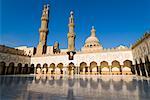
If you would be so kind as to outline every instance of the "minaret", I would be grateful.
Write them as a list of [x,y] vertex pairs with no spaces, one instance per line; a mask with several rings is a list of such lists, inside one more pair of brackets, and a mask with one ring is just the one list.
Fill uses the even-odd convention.
[[74,26],[75,28],[74,20],[73,11],[71,11],[70,14],[68,28],[69,26],[69,31],[67,35],[68,37],[68,50],[67,54],[69,55],[69,60],[73,60],[73,57],[75,53],[75,37]]
[[48,21],[49,13],[49,5],[44,5],[44,8],[42,12],[41,23],[41,27],[39,29],[40,36],[39,40],[39,44],[38,44],[36,53],[37,55],[41,55],[46,53],[47,45],[47,41],[48,29],[48,25],[49,19]]
[[67,37],[68,35],[68,51],[74,51],[75,49],[75,34],[74,29],[75,25],[74,24],[74,20],[73,11],[71,11],[70,14],[68,28],[69,26],[69,31]]

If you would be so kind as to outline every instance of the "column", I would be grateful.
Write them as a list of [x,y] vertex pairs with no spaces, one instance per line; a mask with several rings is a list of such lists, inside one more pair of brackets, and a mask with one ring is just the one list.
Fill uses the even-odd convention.
[[77,68],[77,75],[79,75],[79,65]]
[[139,75],[137,73],[136,64],[134,65],[135,75]]
[[14,66],[14,72],[12,73],[17,74],[17,68],[18,67]]
[[85,66],[83,69],[83,75],[85,75]]
[[146,77],[148,77],[148,73],[147,68],[145,63],[144,62],[144,67],[146,75]]
[[86,68],[88,69],[88,75],[90,75],[90,67]]
[[140,76],[144,76],[142,74],[141,66],[142,65],[138,64],[139,72],[140,72]]

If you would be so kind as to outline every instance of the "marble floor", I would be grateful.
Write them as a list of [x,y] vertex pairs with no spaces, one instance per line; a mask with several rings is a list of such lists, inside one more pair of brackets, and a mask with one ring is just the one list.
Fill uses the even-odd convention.
[[150,78],[139,77],[135,76],[114,76],[107,75],[99,76],[92,75],[90,76],[86,75],[66,76],[58,76],[60,75],[51,76],[41,75],[43,76],[25,75],[17,75],[11,76],[0,76],[0,100],[150,100]]

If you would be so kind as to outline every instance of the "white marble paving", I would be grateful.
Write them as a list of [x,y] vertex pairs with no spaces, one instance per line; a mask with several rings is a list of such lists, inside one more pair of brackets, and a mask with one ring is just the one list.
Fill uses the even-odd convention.
[[36,77],[32,76],[22,76],[16,75],[18,76],[0,76],[0,84],[1,86],[0,91],[1,91],[0,95],[0,99],[3,100],[149,100],[150,96],[150,78],[141,77],[133,76],[127,76],[119,75],[121,76],[97,75],[90,76],[86,75],[66,76],[40,76]]

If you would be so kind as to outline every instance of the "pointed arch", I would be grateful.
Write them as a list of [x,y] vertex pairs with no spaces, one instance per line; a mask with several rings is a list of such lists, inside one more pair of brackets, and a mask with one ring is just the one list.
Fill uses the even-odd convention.
[[28,72],[28,64],[25,64],[23,68],[22,66],[22,74],[27,74]]
[[84,62],[81,62],[80,65],[80,67],[86,67],[88,65]]
[[98,73],[98,69],[97,64],[95,61],[93,61],[90,63],[90,67],[89,67],[91,75],[92,74],[97,74]]
[[120,67],[120,65],[119,61],[115,60],[113,61],[112,62],[112,67]]
[[45,62],[43,65],[43,68],[47,68],[48,66],[47,62],[46,64]]
[[130,69],[132,65],[132,61],[128,60],[126,60],[123,62],[124,66],[125,67],[129,67]]
[[83,72],[88,72],[87,69],[87,64],[85,62],[81,62],[80,65],[80,74],[83,74]]
[[109,66],[107,61],[102,61],[100,64],[100,73],[103,75],[109,75],[110,74],[109,70]]
[[74,74],[74,70],[75,66],[73,62],[71,62],[70,64],[69,62],[68,69],[68,74],[70,75]]
[[108,64],[108,62],[106,61],[102,61],[100,64],[101,67],[109,67]]
[[41,74],[41,64],[37,64],[36,67],[36,72],[37,74]]
[[47,74],[48,69],[48,65],[49,64],[45,63],[44,62],[42,70],[42,74]]
[[38,63],[36,66],[36,68],[41,68],[41,64]]
[[54,74],[55,70],[55,65],[56,64],[52,63],[49,65],[48,72],[48,73],[53,74]]
[[22,66],[22,64],[20,63],[18,63],[17,68],[16,74],[21,74]]
[[10,62],[12,63],[9,63],[9,65],[7,69],[6,74],[14,74],[14,62]]
[[51,63],[49,67],[53,69],[55,69],[55,64],[53,63]]
[[56,68],[55,71],[57,74],[63,74],[63,69],[62,71],[63,67],[63,63],[59,63]]
[[132,63],[133,62],[129,60],[125,60],[123,63],[122,74],[127,75],[131,75],[132,74],[131,69],[132,68],[133,70],[132,66],[133,68]]
[[119,61],[115,60],[113,62],[112,60],[112,65],[111,69],[112,75],[118,75],[122,74],[121,71],[121,67]]
[[94,61],[93,60],[90,64],[90,68],[93,69],[95,67],[97,67],[97,63]]
[[63,69],[63,63],[59,63],[57,66],[58,68]]

